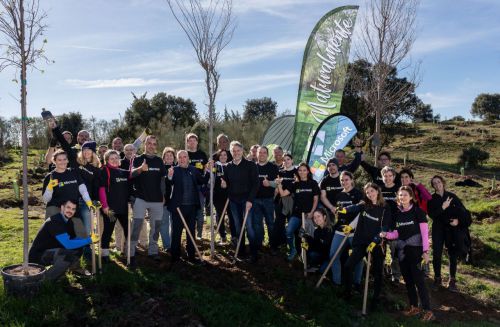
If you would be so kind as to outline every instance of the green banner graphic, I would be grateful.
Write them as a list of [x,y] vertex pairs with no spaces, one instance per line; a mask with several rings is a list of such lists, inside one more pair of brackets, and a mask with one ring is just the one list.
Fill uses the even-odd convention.
[[309,148],[317,128],[330,115],[340,112],[341,103],[349,57],[350,43],[354,28],[358,6],[344,6],[335,9],[323,16],[312,31],[305,49],[298,95],[294,131],[292,152],[296,162],[306,161]]

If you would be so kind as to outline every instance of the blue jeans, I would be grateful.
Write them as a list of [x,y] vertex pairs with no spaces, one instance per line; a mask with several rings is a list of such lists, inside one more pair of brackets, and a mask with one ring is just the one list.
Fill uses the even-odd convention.
[[87,235],[90,235],[91,229],[91,214],[89,209],[85,202],[81,197],[79,200],[79,209],[80,217],[84,225]]
[[325,258],[325,255],[321,253],[314,251],[307,251],[307,255],[308,265],[313,267],[315,266],[319,266],[319,272],[323,272],[326,268],[329,262],[328,258]]
[[163,244],[164,251],[170,248],[171,244],[171,214],[169,210],[168,210],[166,206],[164,206],[163,215],[160,227],[160,234]]
[[[246,209],[246,200],[234,201],[230,199],[230,207],[231,211],[234,221],[235,231],[238,238],[241,233],[244,218]],[[253,205],[249,212],[247,219],[246,225],[247,235],[250,242],[253,240],[254,234],[252,226]],[[245,239],[243,234],[242,242],[239,250],[241,254],[245,253]]]
[[[341,271],[342,269],[340,259],[342,253],[345,249],[348,242],[352,246],[353,237],[349,237],[347,241],[344,243],[343,247],[340,251],[338,256],[335,259],[332,266],[332,279],[335,284],[340,285],[342,281],[341,276]],[[334,233],[334,234],[330,250],[330,258],[332,258],[346,236],[338,234],[339,233]],[[362,276],[363,268],[363,261],[360,261],[354,268],[354,284],[360,284]]]
[[252,220],[253,230],[255,234],[255,241],[257,246],[260,247],[264,239],[264,234],[263,217],[267,228],[268,235],[269,241],[273,234],[274,220],[274,203],[273,198],[255,198],[253,205],[253,211]]
[[289,247],[290,251],[291,254],[296,253],[295,240],[295,232],[301,227],[302,223],[302,219],[295,216],[291,216],[289,220],[286,229],[286,235],[287,243]]

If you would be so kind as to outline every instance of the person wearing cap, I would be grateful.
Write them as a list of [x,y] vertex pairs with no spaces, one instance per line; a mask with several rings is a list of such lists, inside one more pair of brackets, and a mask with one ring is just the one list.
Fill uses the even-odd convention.
[[343,188],[340,182],[339,164],[337,159],[333,158],[327,162],[327,168],[328,174],[324,176],[320,183],[321,197],[321,201],[324,207],[327,208],[333,215],[335,212],[335,207],[337,195],[341,192]]
[[[79,165],[77,171],[81,178],[85,184],[91,200],[98,200],[98,179],[99,177],[101,164],[96,154],[96,142],[92,141],[87,141],[82,146],[81,150],[77,155],[77,161]],[[79,205],[79,215],[84,225],[85,230],[84,234],[80,232],[77,226],[77,233],[84,235],[90,235],[91,228],[90,223],[91,220],[89,208],[85,204],[84,200],[80,197],[78,205]],[[90,250],[87,246],[84,250],[85,255],[88,256]]]

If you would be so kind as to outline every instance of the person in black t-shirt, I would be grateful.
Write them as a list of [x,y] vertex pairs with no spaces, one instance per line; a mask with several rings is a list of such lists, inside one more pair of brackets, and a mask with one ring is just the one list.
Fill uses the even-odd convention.
[[396,250],[408,295],[410,307],[404,314],[408,316],[416,316],[423,312],[418,306],[420,297],[420,303],[424,312],[422,318],[425,321],[433,320],[434,316],[430,308],[430,304],[428,292],[425,284],[424,265],[429,262],[429,233],[426,215],[417,205],[412,189],[408,186],[402,186],[398,192],[398,210],[393,218],[393,230],[387,233],[383,232],[379,236],[392,240],[397,240]]
[[318,266],[320,272],[323,272],[328,264],[329,258],[329,252],[333,236],[333,226],[324,208],[317,208],[313,214],[313,220],[316,227],[312,235],[304,234],[307,243],[306,247],[307,253],[307,263],[312,269],[308,271],[316,271]]
[[105,262],[109,262],[109,245],[116,221],[118,220],[124,232],[125,237],[128,237],[128,213],[129,171],[120,168],[120,155],[118,151],[114,150],[108,150],[104,156],[105,164],[102,168],[99,183],[99,198],[102,205],[104,228],[102,235],[102,255]]
[[385,252],[379,234],[383,231],[388,231],[392,225],[390,208],[385,202],[382,196],[380,187],[374,183],[369,183],[364,186],[363,201],[358,204],[346,207],[345,209],[347,213],[359,213],[355,232],[352,243],[352,252],[345,265],[346,296],[349,298],[351,294],[352,282],[352,277],[355,266],[371,251],[372,265],[372,275],[374,278],[374,291],[371,302],[371,307],[375,308],[378,302],[382,286],[382,280],[385,256]]
[[[355,212],[349,213],[339,211],[337,214],[337,220],[334,227],[335,231],[330,250],[330,258],[332,258],[339,248],[343,240],[347,237],[348,239],[344,244],[339,253],[343,254],[347,252],[348,246],[352,246],[353,235],[352,231],[356,228],[358,214],[354,213]],[[362,192],[355,188],[355,182],[354,175],[348,171],[343,171],[340,176],[341,184],[343,186],[343,190],[336,196],[336,208],[344,208],[360,202],[363,196]],[[341,255],[338,255],[332,265],[332,280],[334,284],[338,286],[341,285],[342,279]],[[354,283],[360,286],[362,275],[363,266],[361,261],[355,266],[354,277]]]
[[[214,206],[216,211],[216,221],[218,226],[220,220],[225,218],[221,216],[224,209],[225,204],[228,199],[228,190],[221,187],[221,182],[225,175],[225,171],[227,168],[229,155],[229,151],[223,150],[218,150],[214,156],[217,160],[215,164],[214,194],[213,198],[214,202]],[[237,239],[238,237],[235,230],[234,222],[231,211],[229,205],[226,210],[229,220],[229,225],[232,239]],[[219,233],[221,238],[221,245],[225,244],[227,241],[226,231],[224,222],[222,222],[219,229]]]
[[[93,234],[89,237],[82,238],[76,237],[72,220],[77,208],[76,202],[72,200],[67,200],[60,205],[60,213],[54,215],[45,221],[36,235],[28,254],[29,262],[37,263],[46,266],[52,265],[46,272],[45,277],[50,280],[55,280],[61,277],[69,268],[79,272],[83,271],[79,267],[79,260],[82,254],[82,247],[86,246],[92,242],[98,242],[98,236]],[[83,270],[84,275],[91,275],[87,271]]]
[[[172,193],[172,186],[168,179],[165,179],[166,185],[165,194],[164,199],[165,197],[164,205],[162,221],[160,229],[160,234],[163,243],[163,247],[165,251],[170,249],[171,239],[171,227],[172,213],[169,211],[168,206],[170,202]],[[162,154],[162,158],[165,165],[165,169],[167,173],[170,168],[175,166],[175,158],[176,154],[174,149],[170,147],[165,147]]]
[[[273,234],[271,242],[271,248],[273,253],[276,254],[279,246],[286,243],[286,234],[285,229],[286,223],[291,214],[293,207],[293,197],[291,194],[284,197],[281,196],[279,192],[276,192],[275,199],[275,221],[273,229]],[[279,171],[278,176],[281,181],[283,189],[286,189],[294,182],[297,169],[295,168],[292,155],[287,153],[283,155],[283,165]]]
[[312,178],[312,174],[309,166],[305,163],[301,163],[297,169],[296,181],[283,190],[283,188],[281,179],[277,179],[278,190],[281,196],[294,195],[294,203],[291,217],[289,220],[286,230],[286,234],[289,251],[288,261],[293,261],[297,253],[295,242],[295,233],[298,231],[302,224],[302,214],[305,214],[306,219],[311,223],[314,210],[316,210],[318,204],[320,192],[317,182]]
[[157,140],[155,136],[151,135],[146,138],[145,145],[145,153],[134,158],[131,174],[134,184],[136,197],[133,208],[133,220],[131,240],[131,266],[135,266],[135,249],[146,213],[148,210],[150,221],[150,227],[148,255],[152,257],[155,261],[159,261],[158,248],[159,231],[163,214],[163,208],[165,188],[165,182],[166,172],[164,164],[161,158],[156,156]]
[[256,196],[253,207],[253,212],[251,224],[252,228],[248,230],[251,237],[255,238],[255,243],[258,251],[260,248],[264,239],[264,232],[263,219],[267,227],[267,231],[269,240],[272,241],[274,221],[274,206],[275,180],[278,176],[278,167],[274,164],[268,161],[269,153],[267,147],[261,146],[258,150],[258,161],[257,165],[259,181],[259,189]]
[[[361,160],[361,165],[366,172],[371,176],[373,182],[380,186],[384,185],[381,170],[387,166],[391,166],[391,157],[388,152],[382,151],[384,152],[380,152],[377,158],[377,162],[376,166],[372,166],[365,161],[365,157],[366,156],[362,155]],[[395,180],[399,181],[401,179],[396,173]]]
[[279,169],[283,168],[284,160],[284,152],[282,147],[278,145],[273,150],[273,156],[274,160],[272,161],[271,162],[275,164],[278,168]]
[[[62,150],[57,150],[53,156],[53,162],[55,166],[55,169],[45,176],[43,183],[42,192],[42,199],[47,204],[46,209],[46,219],[60,212],[60,205],[68,200],[72,200],[78,203],[80,195],[84,199],[85,203],[89,208],[93,207],[87,188],[83,180],[77,172],[67,167],[68,165],[68,161],[66,152]],[[84,236],[85,230],[80,219],[78,219],[80,228],[78,228],[79,236]]]
[[431,184],[435,191],[431,199],[428,203],[429,216],[432,218],[432,239],[434,278],[434,283],[433,287],[437,289],[442,284],[441,275],[441,261],[443,253],[443,247],[446,245],[449,258],[449,278],[448,289],[453,292],[458,292],[456,285],[456,276],[458,257],[467,255],[467,245],[470,245],[470,236],[468,228],[471,222],[469,213],[457,195],[446,190],[446,182],[442,176],[436,175],[431,180]]
[[[202,175],[208,160],[207,154],[198,148],[198,137],[195,133],[190,133],[186,135],[186,149],[188,153],[189,157],[189,164],[194,166]],[[205,200],[208,195],[209,197],[207,185],[199,185],[199,191],[200,207],[196,214],[196,221],[197,239],[201,239],[203,230],[204,218]]]
[[[398,211],[397,206],[397,195],[400,185],[400,179],[396,180],[397,173],[396,173],[395,169],[389,166],[385,166],[381,171],[382,179],[383,184],[381,185],[382,195],[385,201],[389,205],[392,216]],[[395,249],[396,242],[389,241],[389,246],[391,253],[392,262],[391,263],[391,273],[390,277],[392,282],[398,284],[401,276],[400,268]]]
[[333,214],[335,213],[335,209],[336,199],[337,195],[341,192],[343,188],[340,182],[340,174],[338,168],[338,160],[333,158],[329,160],[327,164],[327,168],[328,174],[324,176],[320,183],[321,195],[321,200],[324,207],[325,207]]

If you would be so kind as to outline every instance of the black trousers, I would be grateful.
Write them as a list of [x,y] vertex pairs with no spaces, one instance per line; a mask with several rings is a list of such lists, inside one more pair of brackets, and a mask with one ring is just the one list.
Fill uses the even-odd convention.
[[[102,249],[109,249],[110,240],[115,227],[116,221],[111,221],[107,215],[103,214],[103,220],[104,226],[101,239],[101,245]],[[128,214],[115,214],[114,215],[120,223],[123,229],[125,238],[129,237],[128,236]]]
[[[381,291],[383,283],[383,272],[385,255],[380,245],[377,245],[373,250],[371,256],[371,274],[374,279],[374,285],[373,300],[377,300],[380,296]],[[347,292],[350,293],[352,289],[353,277],[354,269],[359,262],[366,256],[368,255],[366,249],[367,245],[363,245],[354,247],[353,246],[352,252],[345,264],[344,267],[345,274],[343,274]]]
[[275,219],[272,234],[270,238],[270,248],[276,249],[280,246],[286,243],[286,230],[285,228],[287,220],[286,216],[282,214],[282,206],[281,201],[275,202]]
[[[216,223],[218,224],[221,218],[222,213],[227,200],[227,196],[226,198],[218,198],[214,197],[214,205],[216,213]],[[231,212],[229,204],[228,205],[226,211],[226,213],[229,219],[229,224],[231,235],[232,237],[237,236],[235,231],[234,222],[232,218],[232,212]],[[226,238],[226,230],[224,221],[223,221],[220,226],[219,233],[222,238]],[[222,219],[224,218],[223,216]]]
[[[425,273],[421,264],[423,251],[421,246],[406,246],[404,249],[405,255],[404,259],[400,263],[401,272],[403,277],[408,294],[410,305],[418,306],[418,299],[419,297],[423,310],[430,310],[430,306],[429,295],[425,283]],[[418,297],[417,294],[417,289],[418,291]]]
[[[180,258],[180,252],[182,232],[185,227],[176,209],[172,211],[172,228],[171,251],[172,257],[174,260]],[[193,205],[181,205],[179,208],[193,237],[194,237],[195,233],[196,214],[199,206]],[[189,258],[195,258],[195,249],[191,239],[186,232],[186,238],[187,242],[186,249]]]
[[[441,270],[443,251],[447,236],[446,226],[445,226],[440,222],[433,222],[432,229],[432,234],[433,266],[434,270],[435,278],[441,278]],[[450,266],[450,277],[454,279],[456,277],[457,265],[457,255],[453,248],[449,248],[448,251]]]

